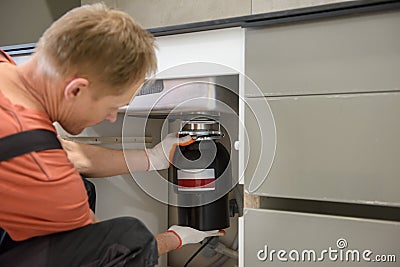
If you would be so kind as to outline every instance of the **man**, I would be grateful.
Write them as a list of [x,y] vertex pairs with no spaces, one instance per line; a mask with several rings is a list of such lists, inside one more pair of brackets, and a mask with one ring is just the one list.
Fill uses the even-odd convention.
[[[122,151],[108,149],[63,141],[64,150],[56,149],[29,153],[0,162],[0,226],[3,230],[1,238],[9,237],[8,247],[0,247],[0,266],[155,266],[159,255],[187,244],[199,242],[209,236],[219,235],[218,231],[203,232],[187,227],[172,226],[167,232],[153,236],[138,219],[127,217],[100,222],[89,208],[86,191],[78,170],[93,177],[115,175],[129,172]],[[86,127],[94,125],[104,120],[115,121],[119,107],[128,103],[143,83],[145,75],[155,72],[156,64],[153,38],[125,13],[110,9],[99,3],[74,9],[52,24],[39,40],[34,54],[29,61],[20,66],[15,66],[7,55],[0,53],[0,91],[0,139],[27,130],[41,129],[56,132],[52,122],[58,122],[69,133],[78,134]],[[180,139],[170,135],[159,144],[146,152],[142,150],[130,150],[126,159],[133,163],[135,171],[160,169],[169,167],[168,157],[162,150],[172,151],[177,143],[182,145],[192,142],[189,137]]]

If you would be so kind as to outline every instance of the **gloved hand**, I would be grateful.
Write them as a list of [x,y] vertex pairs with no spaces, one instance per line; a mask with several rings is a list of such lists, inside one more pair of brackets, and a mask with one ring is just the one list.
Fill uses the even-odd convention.
[[187,244],[191,244],[198,243],[204,240],[205,238],[213,236],[221,236],[225,235],[225,231],[221,230],[205,231],[200,231],[192,228],[183,226],[173,225],[167,231],[167,232],[171,232],[175,234],[179,239],[181,244],[177,247],[179,248]]
[[182,146],[186,146],[196,141],[189,136],[178,138],[176,133],[170,133],[159,143],[154,147],[149,149],[145,149],[146,154],[148,159],[148,171],[154,170],[158,170],[167,169],[170,165],[175,149],[177,145]]

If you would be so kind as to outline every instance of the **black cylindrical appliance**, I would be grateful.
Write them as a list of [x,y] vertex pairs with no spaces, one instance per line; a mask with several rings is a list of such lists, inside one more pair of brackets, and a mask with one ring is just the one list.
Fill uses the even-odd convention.
[[229,206],[228,195],[229,191],[232,187],[232,178],[229,152],[217,139],[222,137],[218,122],[207,120],[198,120],[187,122],[180,132],[181,135],[189,134],[197,141],[188,146],[180,146],[175,152],[173,159],[173,179],[178,197],[178,225],[189,226],[199,230],[213,230],[229,228]]

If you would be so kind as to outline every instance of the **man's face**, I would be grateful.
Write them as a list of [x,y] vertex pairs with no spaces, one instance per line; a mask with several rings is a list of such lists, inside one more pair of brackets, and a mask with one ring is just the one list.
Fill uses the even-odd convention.
[[144,80],[140,80],[140,81],[129,87],[123,94],[115,96],[114,95],[102,96],[99,98],[94,97],[95,90],[86,90],[74,104],[74,108],[70,110],[70,115],[67,120],[60,123],[65,130],[71,134],[75,135],[80,133],[87,127],[95,125],[105,120],[109,121],[112,123],[116,121],[117,117],[118,109],[123,106],[128,104],[142,84]]

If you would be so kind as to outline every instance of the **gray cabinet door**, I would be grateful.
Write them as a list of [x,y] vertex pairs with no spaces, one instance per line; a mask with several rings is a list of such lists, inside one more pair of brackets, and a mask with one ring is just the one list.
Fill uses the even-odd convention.
[[[245,124],[250,142],[248,147],[250,158],[245,173],[245,182],[247,189],[252,179],[265,180],[256,191],[250,192],[259,195],[307,199],[400,206],[400,163],[400,93],[383,93],[285,97],[267,98],[273,114],[276,127],[276,151],[270,172],[262,168],[270,161],[273,147],[265,148],[270,150],[260,154],[262,143],[269,143],[272,124],[261,124],[262,136],[256,131],[259,126],[249,109],[245,109]],[[248,98],[246,102],[260,114],[265,102],[262,98]]]
[[296,95],[330,93],[391,91],[400,89],[400,11],[391,11],[377,14],[336,18],[261,28],[247,29],[245,35],[245,64],[246,74],[259,86],[261,93],[249,84],[244,91],[246,96]]
[[[247,209],[244,216],[244,266],[254,267],[261,266],[362,266],[399,266],[400,256],[400,222],[371,220],[334,216],[265,210]],[[387,262],[378,262],[383,260]]]

